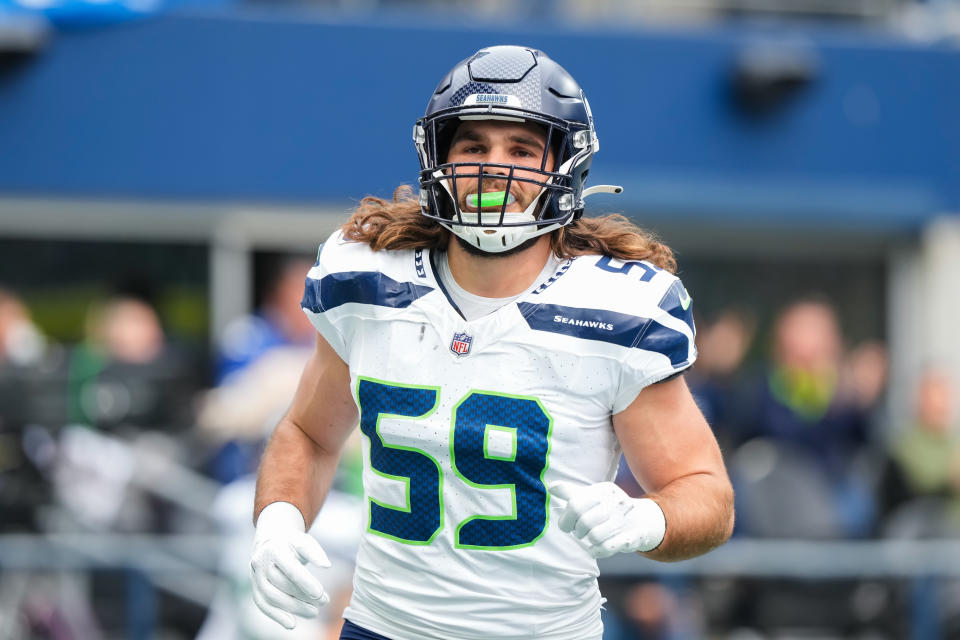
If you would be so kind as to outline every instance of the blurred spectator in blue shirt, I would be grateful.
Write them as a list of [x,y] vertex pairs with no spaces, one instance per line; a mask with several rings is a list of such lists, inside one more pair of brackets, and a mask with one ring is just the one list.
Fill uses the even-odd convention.
[[743,412],[743,384],[741,368],[744,358],[752,343],[755,330],[754,321],[745,311],[729,308],[718,313],[708,322],[698,322],[698,329],[696,338],[698,357],[696,364],[687,375],[688,383],[695,400],[714,431],[722,449],[726,450],[735,443],[740,431],[739,423]]
[[284,346],[313,346],[315,331],[300,308],[300,304],[306,276],[313,263],[307,259],[291,258],[280,264],[267,285],[263,298],[263,302],[255,313],[237,318],[227,325],[220,340],[217,373],[218,381],[222,382],[232,375],[246,368],[272,349]]
[[300,308],[305,278],[314,262],[300,258],[287,258],[276,265],[267,282],[260,305],[255,313],[238,318],[228,324],[221,339],[218,367],[218,385],[202,398],[197,424],[211,451],[206,466],[207,472],[220,483],[228,483],[256,470],[264,441],[291,401],[300,374],[314,347],[316,332]]

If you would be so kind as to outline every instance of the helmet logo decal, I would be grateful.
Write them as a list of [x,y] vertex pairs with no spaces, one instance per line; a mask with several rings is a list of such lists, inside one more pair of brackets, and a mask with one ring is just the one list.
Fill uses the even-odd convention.
[[458,332],[454,334],[450,347],[450,351],[459,357],[468,355],[471,348],[473,337],[464,332]]
[[520,108],[523,106],[521,100],[518,96],[506,94],[488,93],[478,93],[467,96],[463,103],[463,106],[485,105],[492,105],[516,107]]
[[508,104],[508,96],[496,94],[477,94],[473,96],[475,103],[489,103]]

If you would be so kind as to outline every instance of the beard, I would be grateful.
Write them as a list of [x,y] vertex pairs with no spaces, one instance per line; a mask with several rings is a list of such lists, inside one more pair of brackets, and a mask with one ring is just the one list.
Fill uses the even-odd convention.
[[512,248],[502,252],[486,252],[471,244],[455,234],[452,234],[459,245],[470,255],[491,260],[506,257],[520,253],[530,248],[536,244],[540,237],[539,236],[527,239],[518,245]]

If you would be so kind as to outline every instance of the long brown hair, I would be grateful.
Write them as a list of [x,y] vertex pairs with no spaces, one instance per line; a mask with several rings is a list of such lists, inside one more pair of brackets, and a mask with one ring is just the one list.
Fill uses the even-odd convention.
[[[392,200],[369,196],[365,197],[346,223],[342,225],[343,236],[347,239],[366,243],[374,250],[433,248],[445,249],[451,233],[434,221],[421,215],[419,203],[409,186],[403,185],[395,190]],[[551,249],[558,258],[563,259],[581,255],[605,255],[622,260],[646,260],[672,273],[676,271],[677,266],[672,250],[650,233],[640,228],[624,216],[617,214],[595,217],[585,217],[550,233]]]

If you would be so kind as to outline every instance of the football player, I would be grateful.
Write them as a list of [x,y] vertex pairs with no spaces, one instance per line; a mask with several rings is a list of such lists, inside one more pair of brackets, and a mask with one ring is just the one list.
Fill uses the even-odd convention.
[[[597,191],[619,192],[619,187],[585,187],[592,157],[600,147],[587,101],[575,79],[542,52],[514,45],[485,48],[454,67],[438,85],[413,133],[421,167],[418,196],[401,188],[392,201],[367,197],[343,228],[324,243],[307,278],[302,307],[318,331],[315,349],[288,414],[280,421],[263,457],[256,500],[256,541],[251,564],[256,602],[267,615],[289,628],[329,599],[306,565],[327,565],[323,550],[304,530],[317,514],[332,480],[341,445],[357,424],[363,436],[366,528],[358,553],[353,592],[341,638],[405,640],[498,639],[601,639],[597,558],[635,551],[657,560],[678,560],[703,553],[726,541],[733,527],[733,495],[716,442],[680,375],[696,358],[690,296],[675,275],[671,250],[621,216],[583,217],[585,197]],[[612,482],[622,453],[647,494],[632,499]]]

